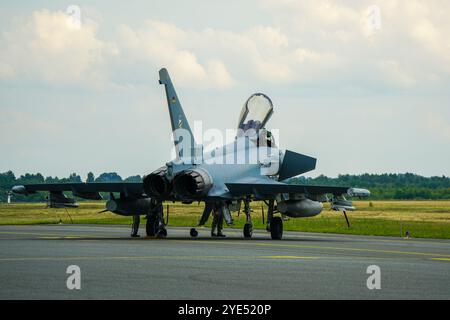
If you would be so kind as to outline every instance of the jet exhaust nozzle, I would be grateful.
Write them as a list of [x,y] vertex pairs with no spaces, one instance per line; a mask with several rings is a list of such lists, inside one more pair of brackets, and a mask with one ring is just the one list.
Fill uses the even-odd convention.
[[149,196],[163,197],[169,195],[171,191],[171,184],[167,176],[167,167],[162,167],[143,178],[143,186],[145,193]]
[[212,178],[206,170],[201,168],[185,170],[176,175],[174,179],[174,188],[175,194],[178,198],[185,199],[195,199],[206,195],[211,188],[213,184]]

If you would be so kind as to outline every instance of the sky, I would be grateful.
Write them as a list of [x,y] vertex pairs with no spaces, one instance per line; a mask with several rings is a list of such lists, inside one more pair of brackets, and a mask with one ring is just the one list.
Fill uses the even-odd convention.
[[97,174],[114,171],[123,176],[147,174],[170,160],[172,147],[169,118],[164,90],[158,83],[158,70],[164,66],[169,70],[189,122],[202,121],[203,129],[234,129],[245,100],[254,92],[264,92],[274,102],[274,113],[267,127],[279,130],[281,147],[318,158],[317,167],[309,176],[372,173],[398,173],[411,172],[426,176],[450,176],[450,36],[450,1],[389,0],[371,1],[303,1],[281,0],[241,1],[143,1],[37,1],[0,1],[0,172],[11,170],[18,175],[31,172],[63,177],[75,172],[85,178],[89,170]]

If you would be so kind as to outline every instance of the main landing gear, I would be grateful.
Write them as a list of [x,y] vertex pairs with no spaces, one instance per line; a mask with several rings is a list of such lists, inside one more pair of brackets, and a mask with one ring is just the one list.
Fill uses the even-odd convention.
[[[269,200],[268,205],[268,211],[266,231],[270,232],[272,240],[281,240],[283,235],[283,220],[279,217],[273,217],[275,210],[274,200]],[[247,198],[244,202],[244,212],[246,216],[246,222],[243,229],[243,234],[246,239],[250,239],[253,234],[253,224],[251,218],[250,200]]]
[[281,218],[279,217],[274,217],[272,220],[270,227],[271,238],[274,240],[280,240],[282,239],[283,231],[283,223]]
[[272,240],[281,240],[283,235],[283,222],[281,218],[279,217],[273,217],[274,211],[275,211],[274,200],[269,200],[268,205],[268,210],[267,225],[266,230],[271,233],[271,236]]

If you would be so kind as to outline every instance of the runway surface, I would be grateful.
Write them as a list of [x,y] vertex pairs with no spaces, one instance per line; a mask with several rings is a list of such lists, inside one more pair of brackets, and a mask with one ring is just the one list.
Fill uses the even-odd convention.
[[[226,239],[210,239],[208,229],[201,229],[198,239],[189,238],[189,228],[169,228],[168,239],[151,239],[143,237],[144,231],[141,227],[141,238],[129,239],[130,228],[122,226],[82,225],[47,225],[43,226],[0,226],[0,299],[269,299],[450,299],[450,241],[444,240],[405,239],[395,238],[286,232],[282,241],[271,241],[269,234],[263,231],[256,231],[252,240],[243,240],[241,230],[225,229]],[[81,290],[68,290],[66,284],[67,277],[66,270],[69,265],[78,265],[81,270]],[[381,271],[381,290],[368,290],[366,283],[369,276],[366,272],[369,265],[378,265]]]

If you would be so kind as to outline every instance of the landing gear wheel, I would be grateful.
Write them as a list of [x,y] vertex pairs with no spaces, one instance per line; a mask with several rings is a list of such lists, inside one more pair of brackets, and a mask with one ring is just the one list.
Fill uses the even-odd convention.
[[191,228],[190,231],[190,236],[194,238],[198,236],[198,232],[195,228]]
[[253,231],[253,225],[249,223],[246,223],[244,226],[243,233],[245,238],[249,238],[248,239],[252,237]]
[[152,216],[148,216],[147,218],[146,225],[146,232],[147,236],[152,237],[153,237],[156,235],[157,227],[157,222],[156,218]]
[[271,238],[274,240],[280,240],[282,239],[283,231],[283,223],[281,218],[279,217],[274,217],[271,222],[270,227],[271,225]]
[[167,230],[165,228],[161,228],[157,233],[157,237],[159,238],[163,238],[167,237]]

